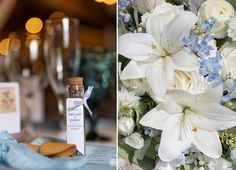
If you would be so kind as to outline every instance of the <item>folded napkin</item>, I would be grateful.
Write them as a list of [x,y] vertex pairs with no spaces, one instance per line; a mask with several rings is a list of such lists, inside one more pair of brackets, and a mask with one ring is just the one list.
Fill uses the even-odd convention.
[[45,156],[47,156],[51,158],[59,158],[75,156],[77,149],[76,150],[76,145],[72,144],[68,144],[55,142],[46,142],[41,145],[29,144],[26,145],[29,147],[33,150]]
[[17,143],[17,142],[8,132],[4,131],[0,133],[0,163],[4,164],[17,169],[22,170],[56,170],[54,169],[61,170],[75,170],[80,169],[80,167],[84,166],[85,162],[85,161],[81,160],[77,158],[78,159],[58,159],[60,158],[52,159],[41,155],[34,151],[26,145],[24,144]]

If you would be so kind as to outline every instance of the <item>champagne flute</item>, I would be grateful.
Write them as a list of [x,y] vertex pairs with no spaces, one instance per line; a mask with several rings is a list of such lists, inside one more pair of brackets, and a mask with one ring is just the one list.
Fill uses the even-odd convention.
[[65,130],[65,100],[67,92],[67,80],[71,77],[78,76],[79,72],[80,60],[80,52],[78,32],[79,30],[79,22],[76,18],[60,17],[58,18],[54,18],[46,20],[45,24],[44,39],[44,47],[46,66],[47,73],[50,84],[57,98],[58,108],[59,113],[61,117],[61,126],[62,130]]

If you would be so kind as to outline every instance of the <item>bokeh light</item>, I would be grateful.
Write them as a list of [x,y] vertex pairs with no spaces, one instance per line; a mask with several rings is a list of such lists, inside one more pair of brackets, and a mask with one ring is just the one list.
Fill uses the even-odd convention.
[[95,0],[95,1],[100,3],[104,2],[104,0]]
[[115,4],[117,0],[104,0],[104,3],[108,5],[114,5]]
[[41,31],[43,27],[43,23],[41,19],[36,17],[32,17],[34,18],[31,18],[26,22],[25,27],[28,32],[31,33],[35,34],[40,32]]
[[3,39],[0,43],[0,54],[2,55],[6,55],[4,56],[8,55],[9,44],[10,40],[9,38],[7,38]]

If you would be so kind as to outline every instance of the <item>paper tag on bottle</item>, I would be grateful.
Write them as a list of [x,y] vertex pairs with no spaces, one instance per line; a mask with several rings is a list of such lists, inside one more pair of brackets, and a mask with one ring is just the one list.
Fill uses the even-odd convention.
[[85,135],[84,116],[84,110],[83,105],[81,106],[76,107],[77,103],[83,99],[80,98],[67,98],[66,104],[67,112],[66,116],[67,128],[67,143],[70,144],[74,144],[78,147],[77,148],[79,155],[85,155]]

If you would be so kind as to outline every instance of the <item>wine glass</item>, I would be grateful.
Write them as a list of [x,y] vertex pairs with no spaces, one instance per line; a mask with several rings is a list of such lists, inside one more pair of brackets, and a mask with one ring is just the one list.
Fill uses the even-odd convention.
[[50,84],[57,98],[58,108],[59,113],[61,117],[61,126],[62,130],[65,130],[65,100],[67,92],[67,82],[70,77],[78,76],[79,72],[80,60],[80,52],[78,32],[79,30],[79,22],[76,18],[62,17],[54,18],[46,20],[45,25],[44,38],[44,47],[46,66],[47,73]]
[[39,123],[36,121],[42,121],[43,117],[43,109],[42,111],[43,105],[43,90],[47,84],[45,65],[43,55],[42,41],[39,34],[31,34],[27,32],[22,31],[20,32],[14,32],[9,35],[9,42],[8,53],[5,59],[5,63],[6,73],[10,81],[15,81],[19,83],[20,87],[21,99],[20,98],[21,106],[21,117],[25,126],[25,129],[32,135],[34,134],[34,130],[32,122]]

